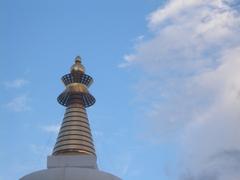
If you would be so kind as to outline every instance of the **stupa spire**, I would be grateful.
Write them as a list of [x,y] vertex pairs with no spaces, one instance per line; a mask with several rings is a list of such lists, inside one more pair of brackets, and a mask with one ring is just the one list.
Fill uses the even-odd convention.
[[82,63],[80,56],[75,57],[75,64],[73,64],[70,70],[70,73],[63,76],[62,80],[66,88],[58,97],[57,99],[60,104],[67,107],[66,109],[61,127],[58,136],[57,141],[53,150],[53,155],[75,155],[88,154],[95,155],[95,150],[94,146],[90,127],[87,115],[85,108],[90,106],[95,103],[95,99],[88,91],[88,87],[92,84],[93,80],[89,75],[85,74],[85,69]]
[[63,76],[62,80],[66,88],[58,97],[57,99],[60,104],[66,107],[66,109],[63,120],[53,152],[47,159],[47,169],[34,172],[24,176],[19,180],[91,180],[121,180],[121,179],[109,173],[98,170],[97,161],[93,142],[89,122],[87,117],[86,108],[94,104],[96,99],[88,92],[88,88],[94,80],[89,75],[85,74],[85,69],[82,63],[81,58],[77,56],[75,59],[75,63],[70,67],[70,73]]

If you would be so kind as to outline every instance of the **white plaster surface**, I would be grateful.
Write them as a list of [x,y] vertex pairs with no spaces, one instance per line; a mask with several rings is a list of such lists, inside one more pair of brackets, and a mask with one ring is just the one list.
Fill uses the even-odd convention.
[[121,180],[121,179],[115,176],[97,169],[96,160],[95,156],[89,156],[85,155],[83,156],[49,156],[48,159],[48,169],[35,172],[34,172],[23,177],[19,180]]
[[75,167],[88,168],[97,169],[96,158],[95,156],[91,155],[82,155],[78,156],[48,156],[47,164],[47,168],[57,168],[64,167]]

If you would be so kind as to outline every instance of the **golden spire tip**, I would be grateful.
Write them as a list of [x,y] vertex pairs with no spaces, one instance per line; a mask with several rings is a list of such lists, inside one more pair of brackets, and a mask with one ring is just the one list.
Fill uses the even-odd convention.
[[75,61],[76,64],[78,62],[81,63],[81,57],[80,56],[76,56]]
[[85,70],[85,69],[81,62],[81,57],[80,56],[76,56],[75,60],[75,64],[72,65],[71,69],[71,73],[74,72],[79,72],[83,74],[84,74]]

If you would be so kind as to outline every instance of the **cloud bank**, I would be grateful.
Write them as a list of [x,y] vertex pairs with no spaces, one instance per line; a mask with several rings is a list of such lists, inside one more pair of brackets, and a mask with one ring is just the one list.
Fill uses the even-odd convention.
[[144,102],[146,123],[149,127],[148,137],[153,138],[158,141],[160,137],[168,138],[171,137],[178,137],[180,150],[182,156],[181,161],[183,165],[178,179],[185,180],[233,180],[240,179],[240,140],[239,142],[240,134],[239,128],[240,124],[240,20],[239,7],[240,1],[234,0],[170,0],[166,4],[150,14],[147,19],[149,29],[153,36],[146,40],[142,40],[134,45],[134,52],[124,55],[125,61],[119,67],[133,67],[139,69],[144,72],[136,86],[139,99]]

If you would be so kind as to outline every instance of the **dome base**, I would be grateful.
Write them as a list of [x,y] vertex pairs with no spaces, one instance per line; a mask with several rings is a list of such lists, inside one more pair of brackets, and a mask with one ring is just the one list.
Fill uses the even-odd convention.
[[25,176],[19,180],[121,180],[119,178],[108,173],[103,172],[96,169],[82,168],[66,167],[68,168],[53,168],[35,172]]
[[87,155],[83,155],[79,156],[49,156],[48,159],[48,169],[44,170],[41,170],[27,175],[21,178],[20,180],[121,180],[121,179],[115,176],[97,169],[96,160],[95,156]]

